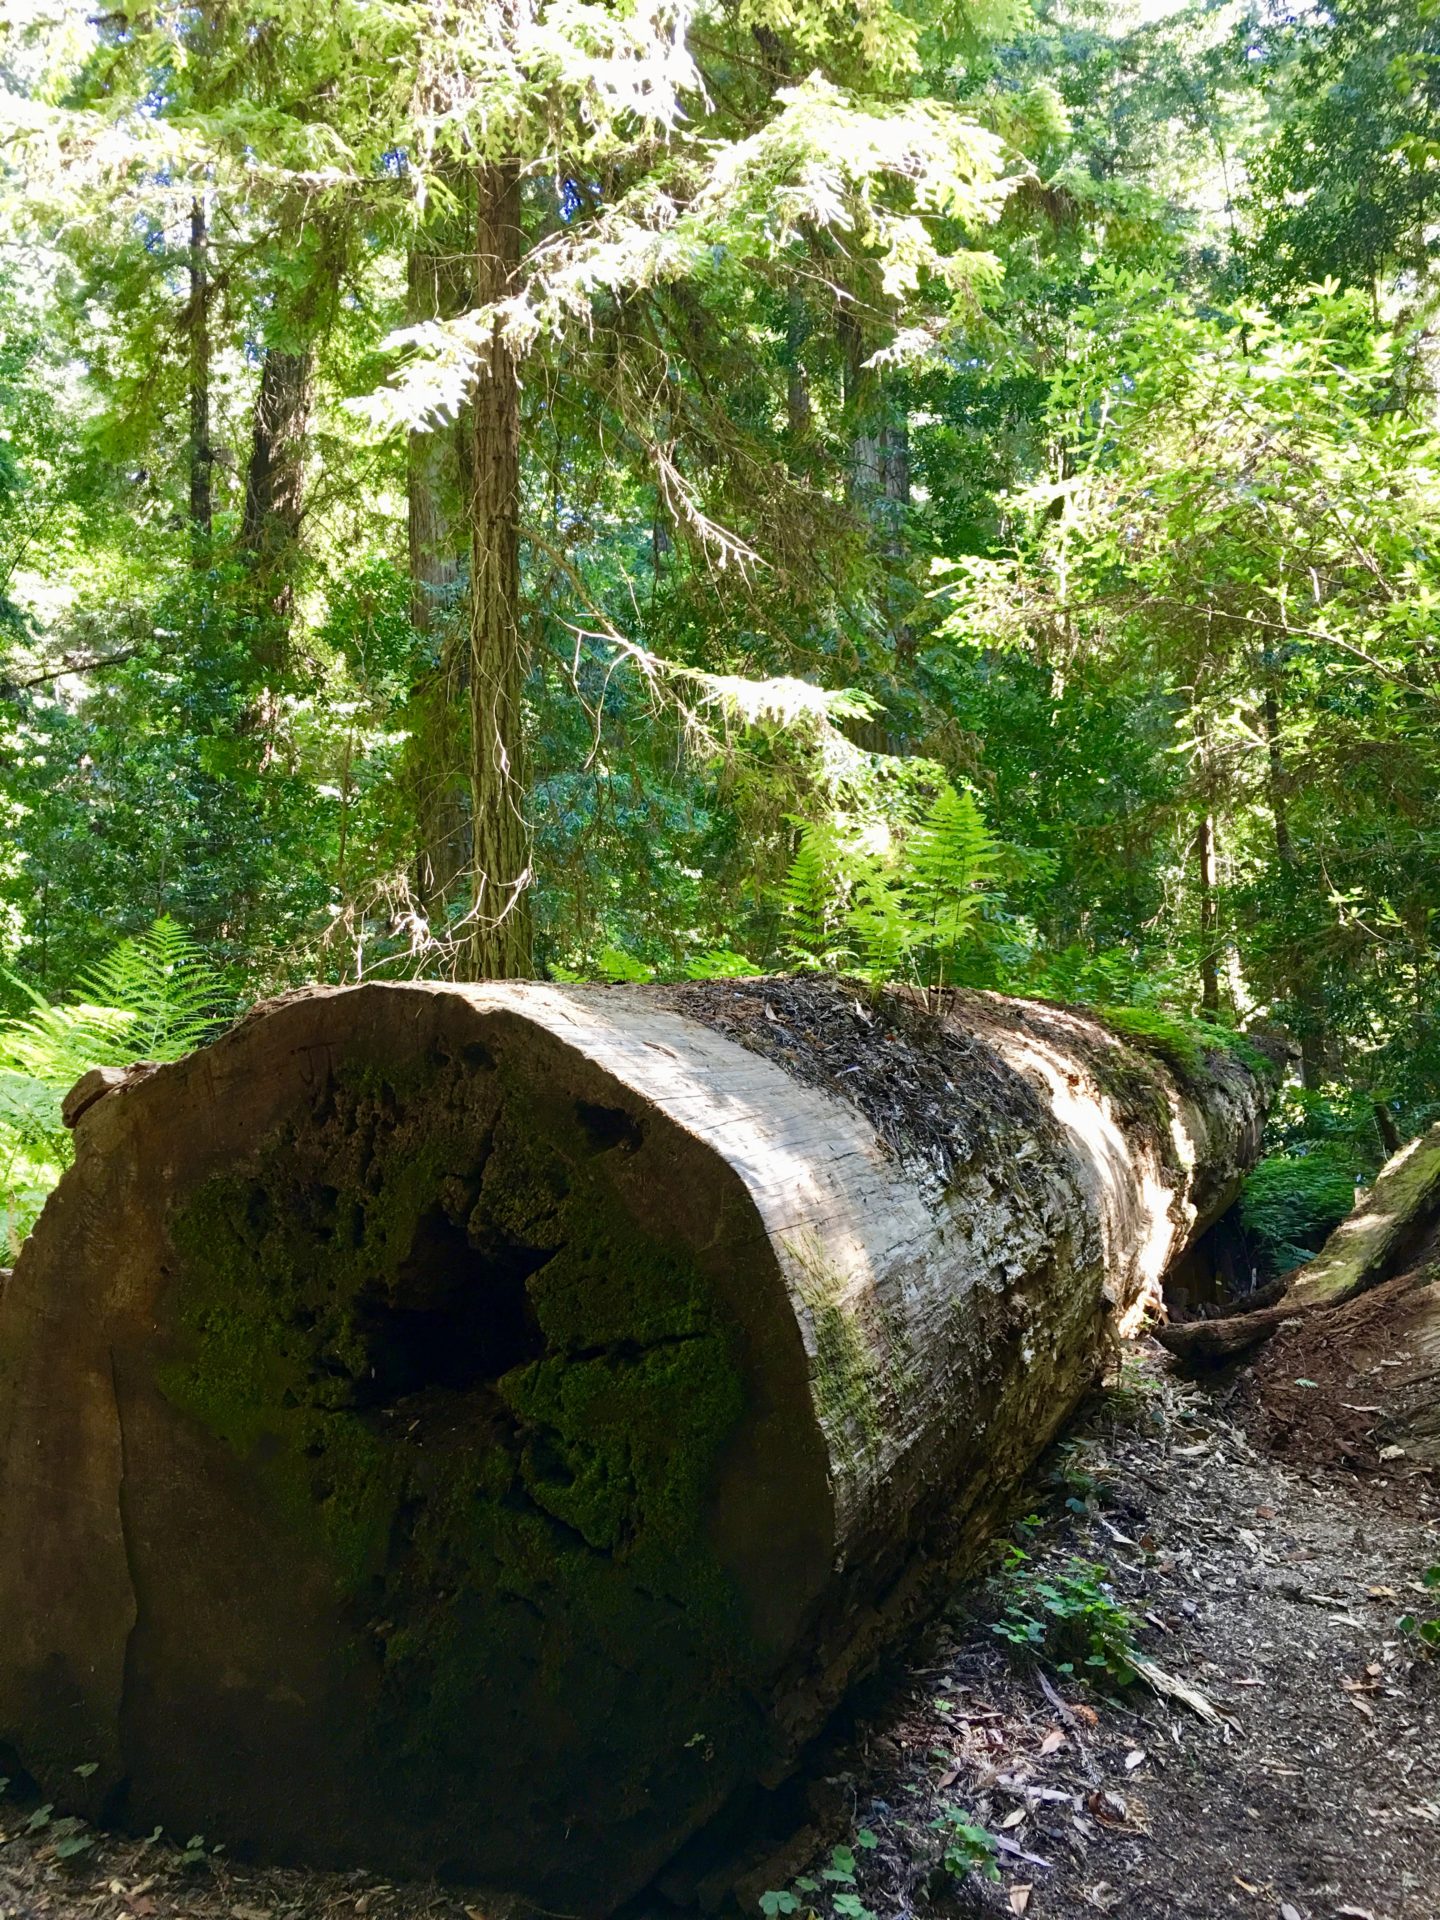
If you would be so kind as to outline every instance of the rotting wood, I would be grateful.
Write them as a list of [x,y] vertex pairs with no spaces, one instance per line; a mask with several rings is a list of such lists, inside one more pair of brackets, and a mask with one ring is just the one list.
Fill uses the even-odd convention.
[[[1086,1015],[983,995],[956,996],[943,1025],[817,980],[683,988],[403,985],[308,991],[262,1007],[209,1049],[106,1092],[77,1117],[77,1154],[0,1299],[0,1727],[51,1794],[91,1816],[206,1835],[273,1856],[465,1877],[573,1914],[610,1910],[747,1778],[780,1778],[863,1666],[929,1602],[939,1571],[973,1563],[1020,1478],[1095,1377],[1115,1328],[1156,1298],[1166,1265],[1226,1202],[1258,1145],[1261,1093],[1244,1069],[1222,1056],[1187,1086]],[[883,1142],[836,1050],[846,1022],[870,1080],[931,1052],[923,1099]],[[938,1165],[926,1148],[948,1111],[953,1150]]]

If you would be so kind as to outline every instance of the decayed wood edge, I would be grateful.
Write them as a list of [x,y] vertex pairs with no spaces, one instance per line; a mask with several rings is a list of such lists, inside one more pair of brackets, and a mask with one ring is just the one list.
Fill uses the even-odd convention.
[[1294,1276],[1288,1298],[1301,1307],[1335,1307],[1394,1271],[1440,1207],[1440,1127],[1440,1122],[1403,1148],[1385,1164],[1368,1193],[1345,1221],[1336,1228],[1318,1255]]
[[1332,1233],[1319,1253],[1291,1277],[1280,1300],[1272,1297],[1225,1317],[1158,1328],[1157,1337],[1174,1356],[1196,1364],[1218,1364],[1264,1343],[1284,1324],[1309,1314],[1332,1311],[1393,1275],[1440,1212],[1440,1127],[1440,1122],[1391,1157],[1350,1215]]

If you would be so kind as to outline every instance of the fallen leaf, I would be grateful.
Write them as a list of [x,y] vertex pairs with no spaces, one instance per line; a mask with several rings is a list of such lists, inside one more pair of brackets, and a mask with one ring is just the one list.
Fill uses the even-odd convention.
[[1279,1908],[1280,1920],[1303,1920],[1303,1916],[1299,1912],[1291,1903],[1283,1902]]
[[1063,1731],[1058,1728],[1052,1728],[1043,1738],[1040,1748],[1041,1756],[1052,1754],[1065,1745],[1066,1737]]
[[1144,1763],[1147,1756],[1145,1749],[1136,1748],[1131,1750],[1126,1754],[1124,1763],[1127,1770],[1132,1771]]
[[1001,1822],[1001,1831],[1010,1831],[1021,1825],[1026,1817],[1026,1811],[1023,1807],[1013,1811]]
[[1347,1697],[1352,1705],[1366,1717],[1370,1719],[1374,1719],[1374,1709],[1369,1701],[1351,1692]]
[[1388,1586],[1380,1585],[1367,1588],[1368,1597],[1392,1599],[1398,1597],[1396,1590]]
[[937,1789],[944,1789],[950,1786],[958,1777],[960,1769],[952,1767],[946,1771],[937,1783]]
[[1094,1728],[1099,1725],[1099,1716],[1095,1709],[1085,1704],[1075,1703],[1071,1708],[1071,1713],[1089,1727]]
[[142,1920],[154,1914],[156,1910],[156,1902],[151,1898],[143,1895],[138,1897],[132,1897],[129,1903],[131,1912]]
[[1336,1910],[1337,1920],[1375,1920],[1372,1911],[1349,1905],[1344,1905]]
[[1273,1506],[1265,1505],[1261,1505],[1256,1508],[1256,1516],[1265,1519],[1272,1519],[1276,1517],[1276,1510]]
[[1009,1899],[1012,1912],[1018,1915],[1024,1914],[1029,1904],[1032,1890],[1031,1885],[1013,1885],[1009,1891]]
[[1128,1808],[1123,1796],[1106,1790],[1096,1790],[1089,1795],[1086,1803],[1089,1810],[1102,1824],[1112,1826],[1123,1825],[1127,1818]]

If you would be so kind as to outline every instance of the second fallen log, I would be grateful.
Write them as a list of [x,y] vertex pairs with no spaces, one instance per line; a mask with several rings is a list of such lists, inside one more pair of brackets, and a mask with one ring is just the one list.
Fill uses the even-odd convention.
[[1245,1070],[1219,1054],[1184,1085],[1087,1016],[991,996],[960,996],[943,1024],[893,1001],[869,1008],[833,983],[760,981],[681,989],[400,986],[302,994],[261,1009],[208,1050],[101,1092],[78,1119],[78,1151],[0,1301],[0,1729],[51,1793],[111,1820],[204,1834],[275,1857],[465,1876],[569,1912],[604,1912],[637,1887],[742,1780],[782,1772],[864,1662],[916,1614],[936,1568],[980,1546],[1002,1501],[1093,1379],[1115,1320],[1154,1293],[1169,1259],[1222,1207],[1258,1144],[1260,1094]]

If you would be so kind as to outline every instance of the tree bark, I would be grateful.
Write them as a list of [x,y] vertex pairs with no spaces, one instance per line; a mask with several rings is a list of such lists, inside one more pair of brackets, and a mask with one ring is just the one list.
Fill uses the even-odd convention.
[[272,672],[283,672],[288,657],[288,629],[294,602],[295,576],[304,506],[304,462],[310,413],[313,352],[308,345],[299,349],[272,347],[266,351],[253,413],[252,440],[241,528],[241,546],[249,558],[265,629],[257,650],[260,663]]
[[1122,1321],[1156,1298],[1166,1264],[1225,1203],[1258,1147],[1262,1103],[1254,1081],[1225,1057],[1185,1087],[1088,1016],[986,995],[957,995],[943,1024],[893,998],[867,1008],[834,983],[777,981],[618,989],[416,984],[305,991],[259,1009],[208,1050],[78,1101],[77,1152],[0,1302],[0,1735],[66,1804],[290,1858],[464,1877],[571,1914],[603,1914],[634,1891],[739,1784],[780,1778],[864,1666],[983,1551],[1020,1478],[1094,1379]]
[[792,289],[788,298],[787,314],[786,355],[787,466],[792,476],[804,472],[810,463],[809,449],[814,427],[814,412],[804,354],[810,323],[801,294]]
[[[445,428],[409,434],[407,450],[407,506],[411,623],[418,633],[435,638],[433,659],[410,695],[408,769],[415,821],[417,895],[431,923],[447,921],[449,902],[468,859],[467,823],[462,798],[467,771],[455,702],[466,678],[460,652],[443,618],[460,579],[457,534],[460,493],[455,435]],[[407,257],[407,316],[411,325],[457,312],[453,273],[439,251],[416,244]]]
[[1214,825],[1211,814],[1207,810],[1201,817],[1196,831],[1195,848],[1199,886],[1201,951],[1200,960],[1202,991],[1201,1000],[1202,1012],[1213,1018],[1218,1017],[1220,1009],[1218,919],[1216,892]]
[[[1283,871],[1298,891],[1300,880],[1289,817],[1289,777],[1284,764],[1278,672],[1273,670],[1264,690],[1263,710],[1268,762],[1268,779],[1276,854]],[[1323,1086],[1328,1048],[1323,1013],[1312,985],[1308,956],[1302,951],[1291,951],[1286,960],[1286,988],[1297,1009],[1303,1087],[1316,1092]]]
[[197,196],[191,203],[190,217],[188,314],[190,430],[189,447],[189,517],[196,565],[207,565],[213,522],[213,453],[210,416],[210,359],[208,240],[206,209],[203,199]]
[[[532,882],[523,699],[528,663],[520,621],[519,518],[519,384],[516,366],[498,321],[493,328],[475,392],[471,494],[472,567],[470,625],[470,749],[472,897],[465,972],[472,979],[524,979],[532,973]],[[521,251],[519,170],[512,162],[481,167],[477,183],[476,302],[483,307],[504,300],[512,291]]]

